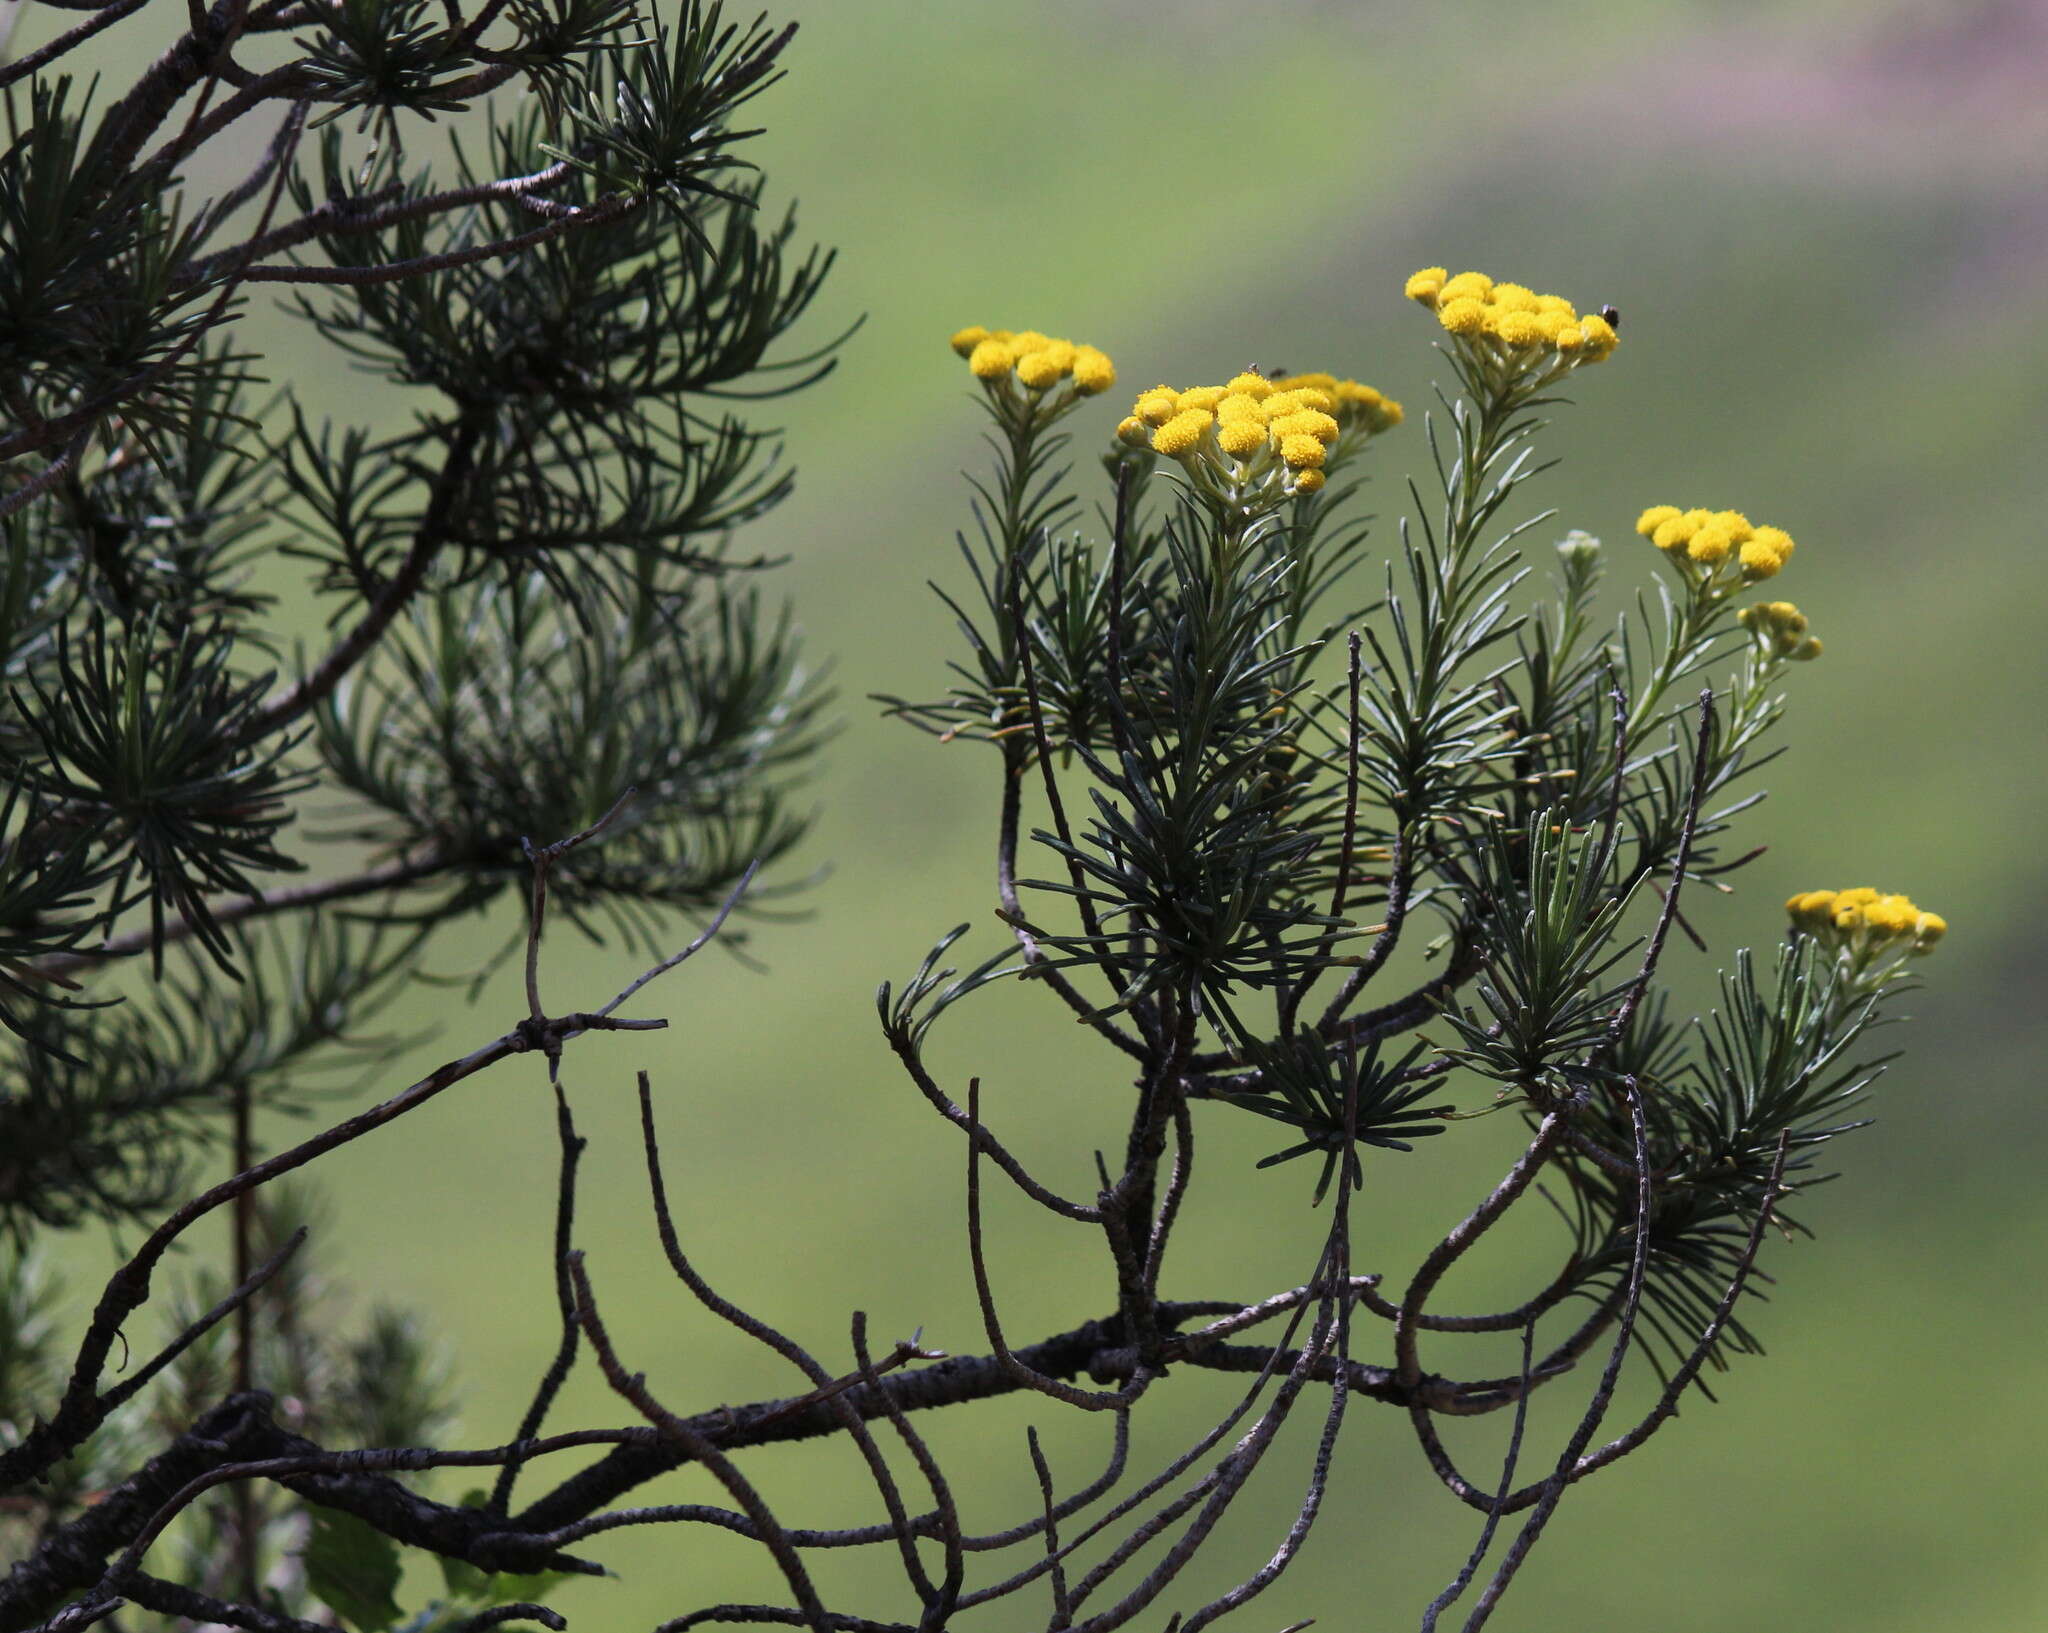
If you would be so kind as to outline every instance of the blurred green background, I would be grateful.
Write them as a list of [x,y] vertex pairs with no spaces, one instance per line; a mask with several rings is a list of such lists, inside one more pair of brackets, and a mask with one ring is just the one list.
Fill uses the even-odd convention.
[[[1787,754],[1744,835],[1771,850],[1695,918],[1717,948],[1774,942],[1790,890],[1864,883],[1907,892],[1951,921],[1873,1128],[1835,1148],[1847,1176],[1805,1206],[1820,1239],[1770,1245],[1773,1305],[1752,1312],[1771,1354],[1739,1363],[1644,1451],[1574,1491],[1494,1625],[1534,1633],[1620,1628],[1986,1633],[2048,1625],[2041,1245],[2048,1230],[2037,1078],[2042,959],[2042,454],[2048,349],[2040,302],[2048,223],[2048,4],[1441,4],[832,1],[809,4],[753,156],[841,260],[812,332],[867,315],[835,376],[781,412],[799,491],[746,541],[792,560],[777,578],[840,691],[843,727],[816,779],[808,919],[752,934],[765,974],[708,954],[649,994],[669,1033],[579,1043],[567,1070],[592,1145],[582,1229],[598,1291],[627,1360],[679,1411],[789,1391],[795,1382],[707,1319],[668,1276],[652,1240],[631,1110],[633,1068],[654,1073],[682,1236],[713,1280],[841,1366],[849,1311],[868,1310],[879,1348],[918,1325],[938,1348],[983,1350],[961,1234],[962,1148],[893,1067],[870,998],[959,920],[992,946],[993,756],[879,720],[869,692],[936,695],[954,637],[925,581],[962,582],[953,545],[982,421],[944,337],[962,324],[1040,328],[1104,346],[1122,380],[1074,429],[1106,437],[1131,387],[1219,379],[1252,362],[1354,374],[1408,403],[1411,423],[1380,446],[1375,504],[1392,524],[1437,369],[1430,320],[1399,297],[1416,266],[1475,267],[1625,313],[1622,345],[1547,439],[1564,464],[1530,490],[1567,525],[1603,534],[1622,591],[1655,571],[1629,521],[1649,503],[1738,507],[1801,541],[1781,591],[1810,612],[1828,654],[1796,675]],[[504,1438],[552,1350],[553,1116],[539,1069],[515,1064],[327,1163],[329,1266],[424,1313],[458,1356],[469,1444]],[[1432,1480],[1399,1414],[1357,1403],[1329,1506],[1303,1558],[1237,1625],[1405,1629],[1465,1556],[1477,1520]],[[1077,1191],[1124,1104],[1120,1064],[1083,1049],[1062,1010],[1003,997],[958,1012],[934,1052],[956,1092],[981,1072],[992,1120],[1057,1184]],[[1216,1124],[1166,1291],[1255,1298],[1305,1276],[1320,1228],[1300,1167],[1253,1173],[1268,1134]],[[554,1598],[580,1628],[644,1627],[703,1603],[778,1591],[745,1545],[662,1529],[605,1539],[620,1576]],[[1497,1176],[1515,1131],[1488,1121],[1370,1167],[1355,1260],[1393,1278]],[[1005,1402],[930,1423],[976,1529],[1036,1511],[1021,1425],[1041,1424],[1064,1485],[1087,1477],[1107,1431],[1048,1404]],[[1001,1208],[994,1266],[1013,1338],[1061,1329],[1114,1303],[1087,1232]],[[1313,1425],[1298,1422],[1199,1575],[1138,1624],[1152,1627],[1267,1557],[1292,1511]],[[747,1454],[792,1523],[827,1526],[875,1517],[846,1447]],[[404,1020],[443,1025],[390,1079],[493,1035],[519,1006],[509,973],[470,1016],[427,987]],[[1439,1300],[1471,1309],[1553,1261],[1562,1240],[1539,1220]],[[1179,1376],[1157,1391],[1143,1453],[1159,1460],[1234,1392]],[[547,966],[556,1008],[610,994],[635,961],[557,940]],[[361,389],[296,335],[284,356],[305,398],[340,412]],[[893,1561],[829,1560],[877,1617],[909,1610]],[[1506,1422],[1490,1418],[1454,1441],[1475,1478],[1493,1479]],[[560,1422],[631,1416],[585,1379]],[[1467,1374],[1513,1363],[1439,1342],[1425,1364]],[[1533,1459],[1563,1435],[1564,1384],[1533,1419]],[[686,1500],[708,1484],[675,1476],[638,1500]],[[457,931],[473,953],[508,924]],[[1712,966],[1680,948],[1702,995]]]

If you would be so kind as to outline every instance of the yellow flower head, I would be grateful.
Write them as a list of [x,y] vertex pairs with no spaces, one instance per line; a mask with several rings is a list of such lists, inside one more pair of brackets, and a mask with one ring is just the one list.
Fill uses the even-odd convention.
[[1326,478],[1324,472],[1318,468],[1310,467],[1294,472],[1290,486],[1291,490],[1294,494],[1311,494],[1323,488]]
[[1492,326],[1493,332],[1505,346],[1526,347],[1544,343],[1545,339],[1538,318],[1530,311],[1519,308],[1498,309]]
[[1081,345],[1074,349],[1071,372],[1077,392],[1083,395],[1098,395],[1114,385],[1116,377],[1113,363],[1106,353],[1093,346]]
[[1267,427],[1254,415],[1219,417],[1218,442],[1223,451],[1234,458],[1243,458],[1266,444],[1268,440]]
[[1585,314],[1576,320],[1583,337],[1589,362],[1601,360],[1612,353],[1618,343],[1618,335],[1606,318],[1598,314]]
[[1214,420],[1214,416],[1202,408],[1188,408],[1177,413],[1152,433],[1152,446],[1160,454],[1177,457],[1193,449]]
[[1777,527],[1757,527],[1741,548],[1741,564],[1745,578],[1754,581],[1774,576],[1783,566],[1793,552],[1794,542],[1790,535]]
[[1034,390],[1042,390],[1052,385],[1065,376],[1067,369],[1063,367],[1057,352],[1048,347],[1019,358],[1016,364],[1016,375],[1020,382]]
[[1484,273],[1468,271],[1444,278],[1439,268],[1429,268],[1410,278],[1405,293],[1436,312],[1444,329],[1461,343],[1457,351],[1494,386],[1524,378],[1549,385],[1580,364],[1600,361],[1612,352],[1617,341],[1613,325],[1602,314],[1579,315],[1569,300],[1510,281],[1497,282]]
[[1245,372],[1232,377],[1227,383],[1225,389],[1227,393],[1247,396],[1256,402],[1265,400],[1275,389],[1273,381],[1255,372]]
[[1149,447],[1150,429],[1144,421],[1133,415],[1119,422],[1115,434],[1119,442],[1132,447]]
[[1280,446],[1282,457],[1290,468],[1296,470],[1321,467],[1326,457],[1325,443],[1315,435],[1300,431],[1283,434]]
[[[1792,554],[1793,542],[1789,534],[1773,526],[1754,526],[1744,514],[1733,509],[1710,512],[1702,509],[1681,512],[1671,505],[1658,505],[1641,512],[1636,529],[1682,565],[1695,584],[1719,597],[1740,586],[1775,576]],[[1798,656],[1809,657],[1819,654],[1818,642]]]
[[[1696,509],[1667,516],[1656,526],[1650,536],[1653,544],[1667,553],[1682,552],[1708,518],[1708,512]],[[1657,507],[1667,511],[1673,507]]]
[[1454,336],[1469,337],[1485,333],[1488,321],[1486,307],[1477,298],[1461,297],[1439,305],[1438,314],[1443,328]]
[[1786,904],[1795,932],[1811,935],[1845,953],[1854,966],[1868,966],[1901,954],[1924,954],[1942,939],[1948,927],[1940,915],[1921,910],[1904,894],[1882,893],[1866,886],[1839,891],[1815,891],[1793,895]]
[[1141,393],[1134,404],[1133,415],[1147,425],[1155,427],[1163,425],[1179,411],[1176,392],[1171,387],[1160,385]]
[[1026,413],[1056,416],[1072,407],[1080,397],[1099,393],[1115,381],[1114,367],[1109,357],[1099,349],[1031,330],[1017,332],[974,326],[954,332],[949,342],[956,353],[966,359],[970,370],[986,387],[999,416]]
[[1471,298],[1483,302],[1490,298],[1494,286],[1491,278],[1480,272],[1467,271],[1445,280],[1437,297],[1438,309],[1459,299]]
[[1010,372],[1015,357],[1010,341],[990,336],[979,341],[969,353],[968,362],[971,371],[979,380],[990,381],[1002,378]]
[[1424,268],[1410,276],[1404,288],[1405,297],[1428,305],[1434,305],[1449,276],[1445,268],[1439,267]]

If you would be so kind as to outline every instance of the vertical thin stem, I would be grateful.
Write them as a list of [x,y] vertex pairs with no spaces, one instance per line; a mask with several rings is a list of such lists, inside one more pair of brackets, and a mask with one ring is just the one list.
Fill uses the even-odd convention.
[[[234,1499],[236,1544],[243,1602],[252,1605],[258,1603],[260,1573],[255,1492],[252,1482],[237,1482]],[[244,1189],[234,1199],[231,1212],[233,1283],[239,1288],[250,1279],[255,1222],[253,1189]],[[236,1393],[247,1394],[255,1388],[255,1346],[254,1296],[242,1300],[235,1313],[234,1375]],[[246,1172],[254,1164],[250,1086],[245,1079],[234,1084],[232,1107],[232,1175]]]

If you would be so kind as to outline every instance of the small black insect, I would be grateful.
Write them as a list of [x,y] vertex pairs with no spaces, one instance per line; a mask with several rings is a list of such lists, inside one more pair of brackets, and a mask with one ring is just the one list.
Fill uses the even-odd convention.
[[1601,309],[1599,314],[1608,325],[1618,333],[1621,319],[1621,315],[1616,307],[1612,305],[1604,305]]

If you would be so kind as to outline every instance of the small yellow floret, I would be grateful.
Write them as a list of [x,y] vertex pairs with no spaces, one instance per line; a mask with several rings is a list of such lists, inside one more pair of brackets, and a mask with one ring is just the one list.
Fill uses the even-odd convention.
[[1212,411],[1227,393],[1223,386],[1204,386],[1181,391],[1177,397],[1178,408],[1183,411],[1194,409]]
[[1119,441],[1128,446],[1141,447],[1148,445],[1150,439],[1149,428],[1144,421],[1135,416],[1129,416],[1119,422],[1115,434]]
[[1577,319],[1576,311],[1571,302],[1562,297],[1552,294],[1543,294],[1536,297],[1536,310],[1540,313],[1555,314],[1568,323],[1576,323]]
[[1075,348],[1071,366],[1076,391],[1083,395],[1099,394],[1114,385],[1116,378],[1115,368],[1109,356],[1095,346],[1083,345]]
[[1567,324],[1559,329],[1554,339],[1555,348],[1562,354],[1573,355],[1582,351],[1586,343],[1586,338],[1582,329],[1574,325]]
[[1536,294],[1527,287],[1517,283],[1508,282],[1495,284],[1491,292],[1491,302],[1502,312],[1525,312],[1534,313],[1538,308]]
[[1708,518],[1708,512],[1696,509],[1681,513],[1662,522],[1652,534],[1652,542],[1660,549],[1670,552],[1684,549]]
[[1453,335],[1470,336],[1483,332],[1487,326],[1487,309],[1477,298],[1463,297],[1441,305],[1438,313],[1441,326]]
[[1524,347],[1542,344],[1546,340],[1539,321],[1532,312],[1517,308],[1497,310],[1492,330],[1505,345]]
[[1190,408],[1177,413],[1154,432],[1151,443],[1155,450],[1170,457],[1184,454],[1195,446],[1213,421],[1213,415],[1201,408]]
[[1786,910],[1797,926],[1811,931],[1832,925],[1836,893],[1827,890],[1796,893],[1786,901]]
[[1293,432],[1282,436],[1280,447],[1282,458],[1291,469],[1300,470],[1320,467],[1325,460],[1325,445],[1317,436],[1304,432]]
[[1254,417],[1234,417],[1227,419],[1219,419],[1218,442],[1224,452],[1234,458],[1243,458],[1267,443],[1267,432],[1263,423]]
[[1164,424],[1178,412],[1177,393],[1173,388],[1162,385],[1151,388],[1140,394],[1133,407],[1133,415],[1148,425],[1156,427]]
[[1917,953],[1928,951],[1945,936],[1948,927],[1945,920],[1940,915],[1929,912],[1921,912],[1918,917],[1914,929],[1915,944],[1913,950]]
[[1227,383],[1225,389],[1230,393],[1244,395],[1261,402],[1275,390],[1273,382],[1254,372],[1246,372],[1233,376]]
[[1045,349],[1054,344],[1052,338],[1038,331],[1028,330],[1009,336],[1018,355]]
[[[1794,540],[1783,530],[1770,525],[1755,528],[1744,548],[1744,567],[1752,572],[1753,576],[1764,577],[1781,569],[1794,550]],[[1752,555],[1758,563],[1769,562],[1768,571],[1758,572],[1752,564]]]
[[968,358],[970,370],[977,378],[987,381],[1000,378],[1009,372],[1015,356],[1012,341],[991,336],[980,341],[972,348]]
[[1326,479],[1324,472],[1317,468],[1310,467],[1299,470],[1294,473],[1292,481],[1292,491],[1297,494],[1315,493],[1323,487]]
[[1597,314],[1586,314],[1579,318],[1577,324],[1585,339],[1585,347],[1589,360],[1599,360],[1613,351],[1618,340],[1615,330],[1604,318]]
[[1446,269],[1439,267],[1429,267],[1421,270],[1410,276],[1404,287],[1404,297],[1426,304],[1433,304],[1437,299],[1448,278]]
[[1066,372],[1056,351],[1049,348],[1031,353],[1018,359],[1016,370],[1019,380],[1030,389],[1043,390],[1063,378]]
[[956,331],[950,338],[950,346],[956,354],[964,358],[968,357],[980,342],[989,337],[989,332],[984,326],[975,325]]
[[1489,275],[1467,270],[1445,281],[1437,302],[1439,309],[1457,300],[1468,298],[1484,302],[1491,294],[1494,285]]
[[1219,420],[1251,420],[1263,425],[1269,413],[1261,402],[1250,394],[1238,391],[1233,391],[1219,402],[1214,410]]
[[1666,522],[1677,519],[1682,513],[1676,506],[1658,505],[1645,509],[1636,520],[1635,529],[1639,534],[1647,538],[1653,537],[1660,527]]
[[1699,528],[1687,542],[1686,551],[1690,559],[1708,565],[1715,565],[1725,560],[1735,547],[1732,531],[1717,520],[1711,519]]
[[1290,414],[1274,418],[1269,425],[1275,435],[1283,437],[1295,434],[1306,434],[1326,445],[1335,441],[1341,433],[1341,427],[1333,416],[1320,410],[1305,407]]

